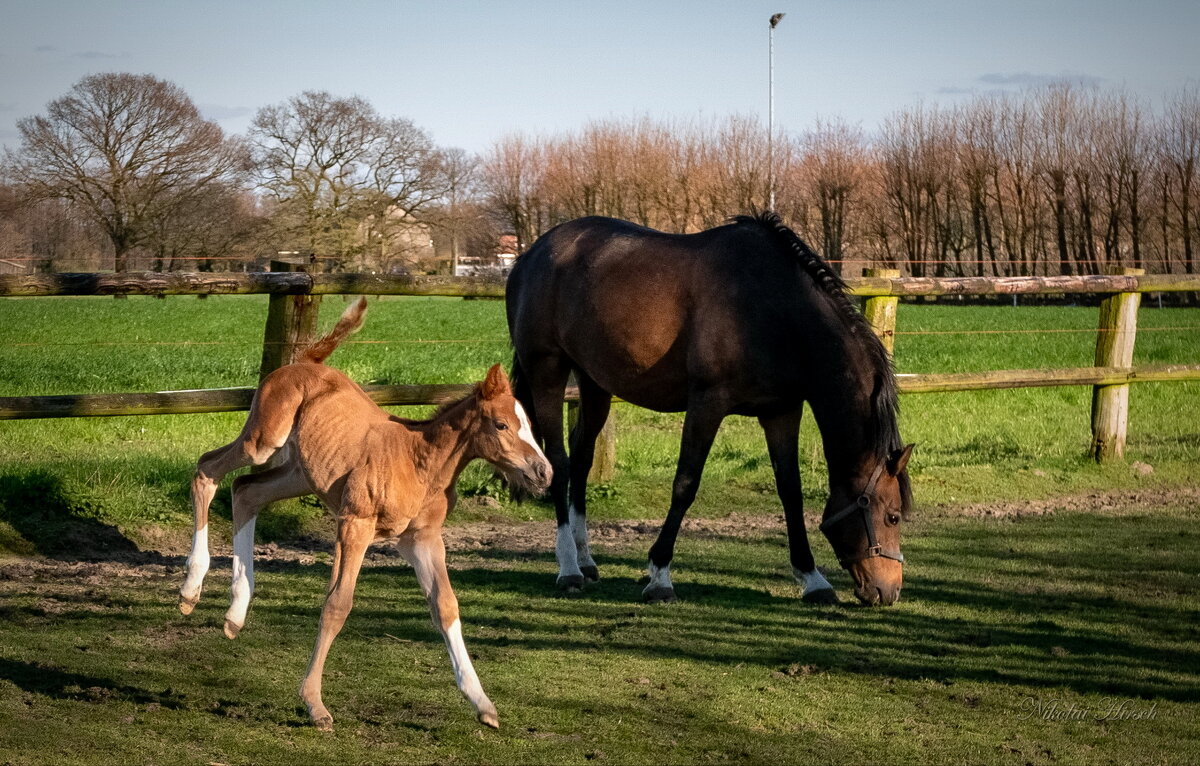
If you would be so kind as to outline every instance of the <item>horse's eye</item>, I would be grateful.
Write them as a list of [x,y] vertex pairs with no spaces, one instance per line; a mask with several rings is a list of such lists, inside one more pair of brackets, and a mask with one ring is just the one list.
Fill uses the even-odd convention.
[[900,522],[900,515],[893,513],[888,513],[886,517],[887,523],[894,526]]
[[495,428],[500,431],[507,430],[509,425],[501,421],[495,421]]

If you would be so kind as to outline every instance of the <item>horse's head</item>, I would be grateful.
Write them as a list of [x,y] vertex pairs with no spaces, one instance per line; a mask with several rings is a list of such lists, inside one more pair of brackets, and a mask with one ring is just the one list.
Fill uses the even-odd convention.
[[535,439],[529,419],[520,402],[514,397],[507,377],[500,365],[494,365],[477,388],[480,413],[478,428],[473,440],[474,454],[498,468],[512,485],[539,496],[548,489],[553,473],[549,463]]
[[860,474],[852,486],[834,487],[826,507],[821,528],[835,550],[842,566],[849,571],[855,583],[855,596],[868,605],[891,605],[899,599],[903,578],[903,557],[900,551],[899,523],[909,514],[912,501],[906,466],[913,448],[911,444],[891,453],[886,459],[864,467],[871,472],[865,476]]

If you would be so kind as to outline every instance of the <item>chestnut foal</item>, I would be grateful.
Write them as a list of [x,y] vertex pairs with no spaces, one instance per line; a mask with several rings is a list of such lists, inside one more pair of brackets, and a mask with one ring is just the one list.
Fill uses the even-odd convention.
[[395,417],[382,410],[346,375],[322,364],[337,345],[362,326],[367,303],[361,298],[347,309],[333,330],[306,351],[303,360],[272,372],[257,391],[245,426],[236,441],[201,456],[192,485],[195,530],[179,607],[185,616],[195,608],[208,567],[207,512],[221,478],[234,469],[271,462],[270,469],[237,477],[233,484],[234,541],[232,603],[225,617],[224,632],[232,640],[243,628],[254,586],[253,553],[255,520],[260,509],[274,501],[315,493],[336,518],[337,530],[331,581],[321,614],[316,644],[299,692],[317,729],[332,730],[332,719],[321,698],[323,666],[331,644],[351,610],[354,588],[367,547],[375,540],[398,537],[398,549],[412,565],[449,652],[458,687],[475,708],[479,722],[498,728],[497,710],[482,689],[463,642],[457,601],[448,579],[441,528],[456,500],[455,481],[464,467],[476,457],[489,461],[516,485],[536,493],[544,492],[551,479],[551,467],[533,438],[529,421],[498,364],[466,399],[443,406],[431,420],[420,422]]

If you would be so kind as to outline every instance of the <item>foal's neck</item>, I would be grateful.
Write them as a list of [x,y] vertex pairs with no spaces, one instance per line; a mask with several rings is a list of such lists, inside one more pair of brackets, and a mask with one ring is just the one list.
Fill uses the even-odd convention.
[[438,413],[433,419],[422,423],[414,423],[407,425],[410,431],[416,438],[413,449],[413,459],[419,473],[429,490],[440,490],[452,485],[465,467],[475,456],[470,446],[478,423],[475,398],[472,396]]

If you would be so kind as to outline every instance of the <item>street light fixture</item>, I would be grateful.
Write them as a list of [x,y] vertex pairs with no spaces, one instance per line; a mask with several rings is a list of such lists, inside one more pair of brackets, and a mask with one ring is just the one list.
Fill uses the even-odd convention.
[[785,15],[784,13],[774,13],[769,20],[769,112],[768,135],[768,168],[769,200],[768,207],[771,211],[775,211],[775,178],[773,145],[774,131],[774,100],[773,57],[773,31]]

